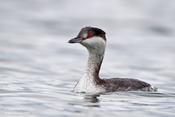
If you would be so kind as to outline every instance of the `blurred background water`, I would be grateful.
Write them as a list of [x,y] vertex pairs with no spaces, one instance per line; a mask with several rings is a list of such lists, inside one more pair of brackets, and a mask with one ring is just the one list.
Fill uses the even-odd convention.
[[[125,116],[144,117],[174,117],[175,107],[175,32],[175,0],[102,0],[91,0],[87,1],[83,0],[6,0],[0,0],[0,117],[59,117],[86,116],[90,117],[101,116],[121,117]],[[88,96],[84,94],[77,94],[72,92],[73,87],[83,74],[86,65],[87,57],[87,53],[85,49],[79,45],[71,45],[67,43],[69,39],[77,35],[80,29],[85,26],[95,26],[106,30],[108,42],[104,61],[101,72],[101,77],[105,78],[112,77],[128,77],[141,79],[158,87],[159,91],[154,93],[144,92],[119,92],[97,96]]]

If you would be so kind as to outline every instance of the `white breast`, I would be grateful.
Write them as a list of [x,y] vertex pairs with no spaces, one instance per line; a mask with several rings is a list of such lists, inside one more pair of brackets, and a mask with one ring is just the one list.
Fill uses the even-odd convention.
[[79,92],[94,93],[100,93],[105,92],[105,89],[102,87],[96,85],[94,81],[91,80],[93,79],[88,77],[90,76],[84,75],[83,78],[81,78],[77,84],[74,89],[74,92]]

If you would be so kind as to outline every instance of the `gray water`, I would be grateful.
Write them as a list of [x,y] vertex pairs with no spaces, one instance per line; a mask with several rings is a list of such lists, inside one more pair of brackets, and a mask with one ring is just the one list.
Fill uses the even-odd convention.
[[[82,116],[95,117],[99,116],[110,117],[122,117],[126,116],[137,117],[174,117],[175,107],[175,29],[175,0],[111,0],[91,0],[87,1],[79,0],[75,1],[71,0],[0,0],[0,117],[69,117]],[[76,35],[83,26],[96,26],[105,30],[107,34],[107,47],[104,61],[101,72],[101,77],[105,78],[116,77],[123,77],[136,78],[150,83],[158,88],[158,92],[118,92],[96,96],[94,95],[79,94],[72,92],[73,87],[82,76],[86,66],[87,56],[87,51],[81,46],[77,44],[73,45],[67,43],[68,40]]]

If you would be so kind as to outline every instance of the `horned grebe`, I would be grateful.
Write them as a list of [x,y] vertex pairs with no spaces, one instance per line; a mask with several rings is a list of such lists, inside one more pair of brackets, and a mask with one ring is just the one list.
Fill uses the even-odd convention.
[[86,27],[82,28],[77,37],[73,38],[74,39],[69,40],[69,43],[79,43],[85,47],[86,47],[89,53],[89,56],[87,69],[85,74],[76,85],[74,89],[75,92],[95,93],[111,92],[118,91],[132,91],[136,90],[147,91],[153,91],[154,89],[151,85],[147,83],[136,79],[122,78],[102,79],[99,77],[99,73],[100,69],[103,59],[105,50],[106,40],[105,32],[102,30],[98,28],[94,27]]

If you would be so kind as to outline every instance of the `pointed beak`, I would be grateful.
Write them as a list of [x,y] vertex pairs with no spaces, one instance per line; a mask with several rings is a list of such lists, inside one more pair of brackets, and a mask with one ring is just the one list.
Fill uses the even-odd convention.
[[77,37],[74,38],[68,41],[68,43],[79,43],[83,40],[81,38]]

